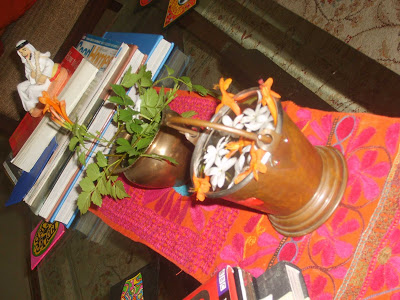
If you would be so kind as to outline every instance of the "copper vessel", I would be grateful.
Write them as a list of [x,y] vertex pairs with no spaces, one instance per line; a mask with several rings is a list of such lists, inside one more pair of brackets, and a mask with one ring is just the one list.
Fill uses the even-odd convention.
[[[200,127],[205,129],[201,134],[197,141],[191,162],[191,173],[199,177],[201,172],[200,167],[202,158],[208,145],[214,145],[223,135],[232,134],[254,140],[257,146],[271,154],[266,173],[259,173],[258,181],[254,180],[252,172],[241,182],[231,187],[209,192],[205,195],[209,198],[220,198],[244,205],[268,214],[270,220],[274,228],[280,233],[287,236],[301,236],[311,232],[323,224],[332,214],[341,200],[347,183],[347,169],[346,162],[342,154],[335,148],[327,146],[314,147],[307,139],[283,110],[279,101],[275,100],[278,110],[278,118],[275,130],[271,130],[262,136],[220,124],[222,117],[227,114],[232,116],[233,112],[226,106],[222,107],[218,113],[214,115],[210,122],[173,117],[168,120],[167,124],[183,131],[189,126]],[[257,98],[257,87],[240,92],[234,98],[243,110],[247,107],[254,107],[254,102]]]
[[[176,112],[167,109],[163,113],[163,119],[158,132],[151,143],[146,150],[144,154],[153,154],[171,157],[177,161],[177,166],[167,161],[146,157],[140,157],[130,166],[116,169],[113,173],[123,173],[129,181],[139,186],[146,188],[163,188],[183,185],[189,182],[190,161],[194,147],[192,143],[188,142],[184,135],[172,128],[165,125],[165,120],[172,116],[179,116]],[[125,132],[123,138],[129,139],[130,135]]]

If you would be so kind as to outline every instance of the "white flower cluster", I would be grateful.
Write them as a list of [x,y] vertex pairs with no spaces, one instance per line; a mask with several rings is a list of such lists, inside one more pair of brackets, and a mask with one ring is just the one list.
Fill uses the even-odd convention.
[[[233,157],[227,157],[227,153],[231,152],[224,147],[231,141],[237,141],[238,137],[234,135],[227,135],[220,138],[216,146],[212,145],[208,145],[205,153],[203,157],[204,173],[206,176],[210,176],[210,181],[213,192],[217,187],[221,189],[224,185],[226,180],[230,181],[227,189],[231,188],[234,184],[235,177],[244,172],[249,168],[251,157],[250,155],[251,145],[244,146],[241,152],[238,151]],[[254,132],[262,135],[265,129],[275,130],[274,121],[267,106],[262,106],[259,100],[255,109],[247,108],[244,110],[242,114],[238,115],[233,119],[227,115],[223,116],[221,121],[226,126],[238,129],[244,129],[250,132]],[[270,153],[268,151],[261,160],[265,165],[270,157]],[[229,173],[229,178],[227,175]]]

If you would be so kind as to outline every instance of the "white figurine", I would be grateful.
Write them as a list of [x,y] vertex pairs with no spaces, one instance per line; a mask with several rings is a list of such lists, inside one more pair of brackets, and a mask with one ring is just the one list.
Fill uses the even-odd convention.
[[50,52],[42,53],[38,51],[26,40],[21,40],[16,45],[17,52],[25,66],[25,75],[28,80],[20,83],[17,87],[18,92],[25,110],[31,113],[32,116],[38,116],[36,105],[39,101],[38,98],[42,96],[42,91],[46,91],[50,84],[50,79],[52,75],[54,63],[50,58]]

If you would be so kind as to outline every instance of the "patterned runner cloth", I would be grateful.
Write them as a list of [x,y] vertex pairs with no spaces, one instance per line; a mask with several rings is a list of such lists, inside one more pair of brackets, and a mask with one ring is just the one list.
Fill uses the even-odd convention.
[[[398,143],[400,127],[400,119],[390,118],[369,114],[351,114],[335,112],[327,112],[300,107],[286,100],[282,106],[313,145],[331,145],[343,152],[348,164],[349,180],[342,202],[328,221],[317,230],[303,237],[289,238],[278,234],[271,225],[267,215],[234,206],[225,200],[207,199],[203,202],[196,202],[192,196],[183,196],[171,188],[156,190],[139,189],[125,182],[125,187],[132,198],[116,201],[105,197],[101,208],[90,208],[91,212],[98,216],[111,227],[132,239],[145,244],[170,260],[200,282],[204,282],[225,265],[237,265],[257,276],[280,260],[291,261],[302,269],[311,299],[332,299],[377,298],[388,299],[390,295],[396,299],[400,298],[399,278],[400,274],[399,177],[399,164]],[[211,98],[200,98],[194,94],[185,93],[173,101],[171,108],[179,112],[194,110],[199,112],[198,118],[209,119],[215,108],[215,101]]]

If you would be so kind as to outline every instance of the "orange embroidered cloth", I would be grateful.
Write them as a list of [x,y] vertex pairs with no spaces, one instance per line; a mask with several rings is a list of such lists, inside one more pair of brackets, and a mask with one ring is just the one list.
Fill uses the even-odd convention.
[[[342,151],[348,164],[349,178],[344,196],[338,208],[328,221],[315,231],[303,237],[289,238],[278,234],[271,225],[267,215],[232,206],[228,201],[217,199],[207,199],[203,202],[196,202],[193,196],[182,196],[173,189],[149,190],[137,188],[125,182],[126,189],[132,198],[119,201],[105,198],[101,208],[90,208],[91,212],[98,216],[111,227],[132,239],[145,244],[170,260],[200,282],[204,282],[227,264],[236,265],[251,272],[256,277],[280,260],[290,261],[302,269],[311,299],[348,299],[373,297],[378,298],[400,297],[399,279],[400,275],[400,215],[399,206],[400,176],[398,143],[400,128],[400,119],[390,118],[368,114],[352,114],[314,110],[297,106],[291,102],[285,101],[282,106],[313,145],[331,145]],[[216,103],[210,98],[202,99],[190,93],[177,98],[171,107],[179,112],[192,109],[199,112],[199,118],[210,119]]]

